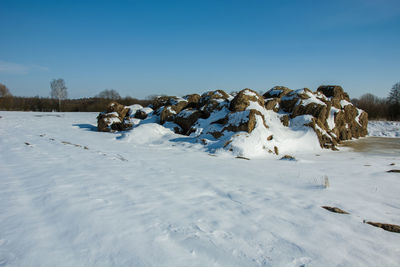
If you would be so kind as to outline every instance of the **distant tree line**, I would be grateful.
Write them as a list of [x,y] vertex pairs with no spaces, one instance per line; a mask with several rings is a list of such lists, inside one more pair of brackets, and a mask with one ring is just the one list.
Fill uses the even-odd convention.
[[[59,101],[51,98],[35,97],[0,97],[0,110],[13,111],[40,111],[45,112],[58,111],[60,110]],[[67,99],[63,100],[61,104],[61,111],[66,112],[100,112],[105,110],[107,106],[112,100],[109,99],[93,97],[94,98]],[[118,99],[118,103],[125,105],[129,105],[138,104],[145,106],[149,105],[152,102],[149,100],[141,100],[134,98],[128,97]]]
[[[106,89],[102,91],[94,97],[89,98],[71,99],[67,99],[67,88],[63,79],[56,79],[51,81],[50,86],[51,90],[50,94],[52,98],[34,97],[14,97],[5,85],[0,83],[0,110],[17,111],[38,111],[49,112],[53,111],[76,112],[99,112],[104,110],[111,101],[118,101],[120,104],[127,105],[139,104],[143,106],[149,105],[155,96],[151,96],[145,100],[141,100],[130,97],[126,97],[122,98],[116,90],[112,89]],[[369,119],[374,120],[400,120],[400,82],[392,86],[387,98],[380,98],[370,93],[362,95],[360,98],[355,98],[351,100],[354,105],[368,113]]]
[[357,107],[367,112],[368,114],[368,118],[371,119],[387,119],[388,117],[388,110],[387,99],[385,98],[380,98],[372,94],[368,93],[367,93],[358,98],[351,99],[351,102]]
[[50,84],[51,91],[50,92],[51,98],[45,98],[37,96],[35,97],[20,97],[12,96],[9,90],[5,85],[0,83],[0,110],[13,111],[34,111],[49,112],[53,111],[74,112],[100,112],[105,110],[108,104],[112,101],[118,101],[119,104],[128,105],[139,104],[143,106],[148,106],[151,102],[151,100],[142,100],[134,98],[128,96],[123,98],[113,89],[110,90],[106,89],[94,97],[89,98],[71,99],[67,99],[67,88],[63,79],[53,79]]
[[367,112],[369,119],[374,120],[400,120],[400,82],[394,85],[390,91],[387,98],[380,98],[372,94],[368,93],[363,95],[359,98],[355,98],[351,100],[354,105],[363,110]]

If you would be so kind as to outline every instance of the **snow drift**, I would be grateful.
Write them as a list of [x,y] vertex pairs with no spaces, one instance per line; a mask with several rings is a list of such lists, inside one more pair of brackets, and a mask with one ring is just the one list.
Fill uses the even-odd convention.
[[[200,95],[196,94],[188,95],[182,98],[173,96],[163,96],[156,98],[150,107],[143,107],[139,105],[124,106],[114,102],[110,104],[105,112],[100,113],[98,118],[98,131],[124,131],[133,129],[134,135],[139,139],[160,138],[155,135],[161,132],[158,124],[178,134],[186,136],[193,142],[201,143],[211,152],[222,150],[230,151],[237,156],[248,157],[256,157],[271,153],[276,155],[308,150],[319,150],[323,148],[336,150],[339,141],[362,137],[367,134],[368,114],[357,108],[350,103],[349,97],[340,86],[320,86],[317,91],[313,92],[307,88],[292,90],[285,87],[277,86],[266,92],[263,96],[250,89],[245,89],[232,96],[221,90],[210,91]],[[146,130],[140,129],[145,124],[151,124],[146,126]],[[142,138],[140,132],[148,136]]]

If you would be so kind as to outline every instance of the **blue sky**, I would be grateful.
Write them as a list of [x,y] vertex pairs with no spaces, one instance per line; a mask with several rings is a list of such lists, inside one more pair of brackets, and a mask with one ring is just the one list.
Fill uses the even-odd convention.
[[64,78],[71,98],[90,97],[105,89],[115,89],[123,96],[142,98],[154,94],[184,95],[190,93],[200,93],[208,90],[223,89],[228,92],[248,87],[260,91],[265,91],[276,85],[284,85],[294,89],[306,87],[314,90],[321,84],[340,84],[355,98],[367,92],[386,97],[393,84],[400,81],[400,0],[337,0],[225,1],[194,1],[39,1],[0,0],[0,82],[6,84],[14,95],[25,96],[49,96],[49,83],[52,78]]

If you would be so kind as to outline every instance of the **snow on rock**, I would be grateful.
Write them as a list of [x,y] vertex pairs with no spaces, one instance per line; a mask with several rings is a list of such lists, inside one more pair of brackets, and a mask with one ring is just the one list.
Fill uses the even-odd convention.
[[257,93],[249,89],[244,89],[237,94],[230,103],[230,110],[234,112],[247,110],[246,109],[251,105],[258,104],[260,107],[264,107],[264,100],[262,96],[261,96]]
[[127,106],[130,110],[130,114],[133,114],[137,111],[144,108],[142,107],[144,106],[142,106],[138,104],[134,104],[134,105]]
[[121,131],[131,128],[132,124],[129,120],[129,115],[131,112],[131,108],[114,102],[110,103],[105,112],[101,112],[97,117],[98,125],[97,127],[99,131],[106,131],[104,132],[113,131]]
[[[177,134],[190,136],[192,141],[203,144],[209,152],[216,152],[222,150],[228,150],[237,156],[248,157],[256,157],[270,154],[289,153],[327,148],[336,150],[339,141],[365,136],[367,132],[368,117],[366,113],[350,104],[348,94],[339,86],[320,86],[315,93],[307,88],[292,90],[286,87],[278,86],[261,95],[252,90],[247,88],[232,96],[221,90],[210,91],[200,95],[196,94],[188,95],[182,98],[173,96],[164,96],[156,98],[150,107],[144,108],[139,105],[125,107],[116,103],[111,103],[106,112],[100,113],[98,120],[98,131],[122,131],[130,129],[135,133],[129,137],[140,141],[138,134],[146,134],[145,141],[149,143],[149,138],[158,139],[159,129],[154,126],[145,126],[148,131],[142,132],[141,124],[158,123],[163,127],[172,130]],[[150,133],[153,129],[156,133]]]

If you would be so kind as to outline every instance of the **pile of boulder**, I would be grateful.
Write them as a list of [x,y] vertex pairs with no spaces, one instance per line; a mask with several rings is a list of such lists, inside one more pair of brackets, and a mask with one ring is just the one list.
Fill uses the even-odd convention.
[[296,90],[291,90],[285,87],[275,87],[264,94],[265,104],[266,109],[281,113],[286,115],[282,116],[282,122],[285,126],[289,126],[289,121],[299,116],[308,115],[310,120],[305,125],[313,128],[318,137],[321,147],[335,149],[338,143],[343,140],[348,140],[355,138],[363,137],[367,135],[368,115],[367,113],[355,107],[350,101],[348,94],[339,86],[320,86],[315,93],[307,88]]
[[[170,96],[157,97],[149,107],[143,107],[136,105],[127,107],[114,102],[110,104],[105,112],[100,113],[98,118],[98,131],[126,131],[146,120],[160,124],[172,129],[179,134],[197,137],[205,144],[209,141],[213,141],[224,140],[224,148],[228,146],[239,133],[251,134],[256,129],[261,136],[268,136],[263,142],[272,141],[274,134],[267,123],[273,123],[272,117],[279,120],[280,127],[293,131],[304,129],[313,129],[322,148],[336,149],[340,141],[364,136],[367,134],[368,114],[351,104],[348,94],[339,86],[320,86],[315,93],[307,88],[292,90],[286,87],[276,86],[262,95],[250,89],[246,89],[234,94],[228,94],[222,90],[210,91],[201,95],[193,94],[182,97]],[[268,151],[278,155],[278,148],[273,145]]]

